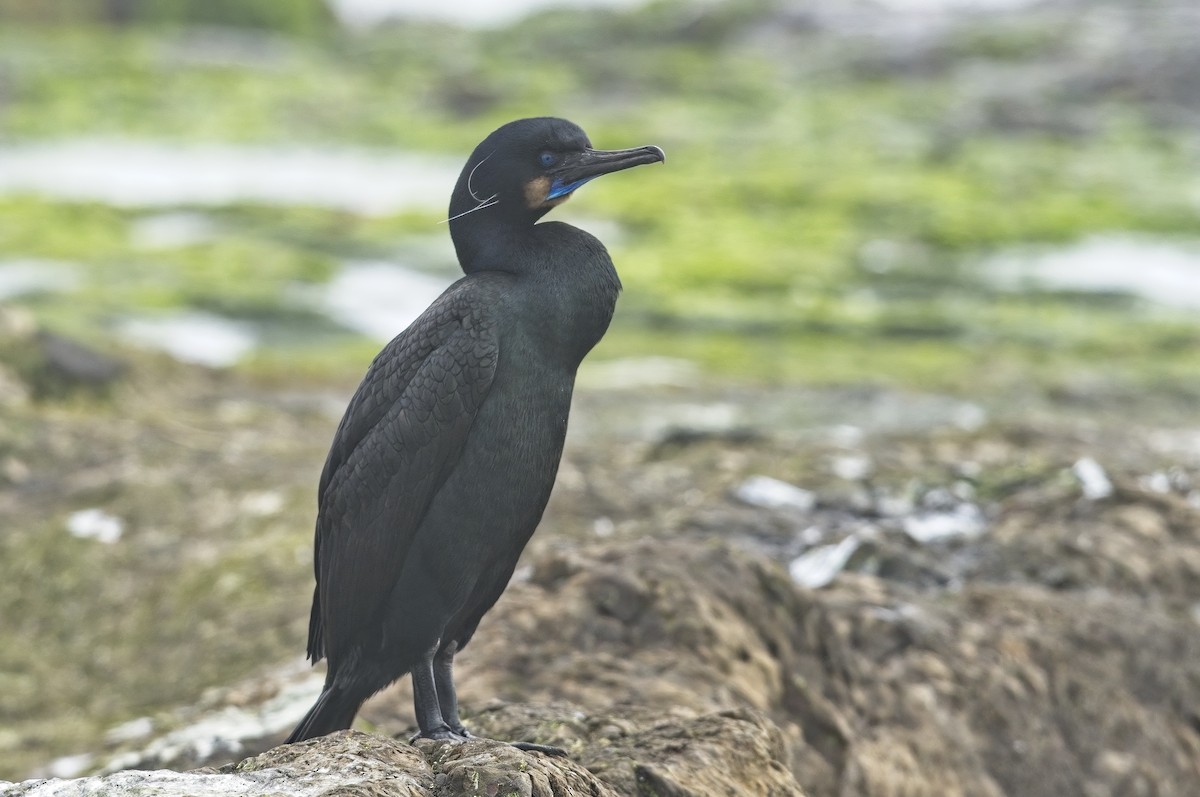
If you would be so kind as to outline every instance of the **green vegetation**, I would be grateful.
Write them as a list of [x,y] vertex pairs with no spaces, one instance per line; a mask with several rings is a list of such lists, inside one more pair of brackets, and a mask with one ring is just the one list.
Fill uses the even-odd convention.
[[317,35],[327,30],[333,17],[323,0],[291,0],[283,4],[274,0],[156,0],[149,2],[134,0],[59,0],[53,3],[45,3],[40,0],[0,0],[0,21],[29,25],[96,24],[129,25],[229,25],[253,30],[272,31],[297,35]]
[[[670,351],[697,359],[716,374],[783,381],[876,381],[958,391],[1028,389],[1030,376],[1053,382],[1100,367],[1118,381],[1173,383],[1200,332],[1186,319],[1144,314],[1129,303],[1076,295],[997,293],[978,272],[979,259],[1013,244],[1066,243],[1105,230],[1200,235],[1192,191],[1176,177],[1195,165],[1180,136],[1154,131],[1134,107],[1106,104],[1105,123],[1083,136],[1036,129],[1015,133],[962,122],[981,101],[948,68],[920,79],[889,80],[855,66],[854,53],[834,53],[817,38],[803,56],[756,48],[739,33],[766,11],[761,3],[732,4],[694,20],[670,2],[634,14],[553,12],[503,30],[467,31],[428,22],[364,33],[265,39],[223,47],[186,28],[10,28],[0,34],[0,70],[5,76],[0,135],[14,141],[87,134],[207,141],[388,146],[460,157],[491,127],[516,116],[550,112],[579,120],[600,145],[660,142],[671,156],[666,168],[591,186],[566,210],[616,219],[627,233],[612,247],[627,288],[614,333],[600,355]],[[43,319],[70,332],[95,329],[132,310],[199,307],[245,319],[295,317],[288,287],[328,280],[342,255],[388,256],[413,235],[443,234],[435,211],[378,219],[314,208],[235,206],[212,211],[217,233],[204,243],[147,250],[130,242],[139,211],[22,197],[0,199],[0,256],[45,257],[84,263],[87,273],[74,293],[30,299]],[[1054,39],[1017,24],[968,32],[952,41],[946,58],[1007,64],[1053,51]],[[258,354],[245,368],[289,364],[312,376],[370,348],[343,336]],[[304,32],[282,22],[267,27]]]

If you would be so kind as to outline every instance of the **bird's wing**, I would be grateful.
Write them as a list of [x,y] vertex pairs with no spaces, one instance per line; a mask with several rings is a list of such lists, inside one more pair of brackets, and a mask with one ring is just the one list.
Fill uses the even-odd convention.
[[435,351],[446,344],[449,337],[463,326],[464,319],[478,322],[465,284],[461,281],[451,287],[405,330],[384,347],[371,364],[361,383],[349,403],[336,432],[320,479],[318,495],[322,499],[335,473],[343,466],[362,440],[374,429],[400,398],[418,370]]
[[336,434],[320,483],[315,562],[317,586],[309,638],[309,655],[314,659],[347,651],[362,631],[377,621],[377,613],[395,583],[421,520],[461,453],[476,414],[491,386],[498,356],[496,333],[480,305],[451,290],[378,355],[352,400]]

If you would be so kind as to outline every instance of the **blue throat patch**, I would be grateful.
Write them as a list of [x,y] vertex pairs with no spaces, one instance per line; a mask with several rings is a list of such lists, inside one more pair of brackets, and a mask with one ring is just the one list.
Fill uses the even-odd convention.
[[557,179],[552,183],[551,188],[546,197],[546,201],[555,199],[569,194],[598,175],[586,177],[569,183],[564,183],[561,179]]

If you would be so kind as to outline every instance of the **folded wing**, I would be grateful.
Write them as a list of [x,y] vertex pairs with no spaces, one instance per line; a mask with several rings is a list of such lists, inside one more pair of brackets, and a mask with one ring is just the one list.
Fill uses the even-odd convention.
[[339,427],[321,478],[315,550],[316,587],[309,637],[309,657],[315,661],[326,655],[336,660],[351,649],[370,628],[379,628],[379,610],[395,585],[422,520],[462,452],[475,417],[492,384],[498,356],[495,330],[469,296],[452,288],[378,356],[354,396]]

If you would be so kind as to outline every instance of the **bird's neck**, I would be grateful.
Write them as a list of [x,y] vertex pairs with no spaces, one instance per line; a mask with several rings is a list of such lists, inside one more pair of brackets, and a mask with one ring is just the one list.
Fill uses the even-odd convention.
[[533,224],[522,225],[509,223],[484,209],[473,217],[466,216],[450,221],[450,230],[452,239],[461,268],[468,274],[483,271],[511,271],[520,265],[522,252],[529,248],[528,242],[533,233]]
[[[471,225],[468,235],[454,234],[454,242],[463,270],[468,274],[492,271],[507,273],[517,277],[514,287],[538,311],[528,316],[540,339],[576,364],[601,338],[609,325],[621,287],[619,277],[603,244],[591,234],[563,222],[546,222],[522,227],[493,225],[481,218]],[[462,229],[452,229],[452,233],[461,233]]]
[[529,294],[536,297],[536,307],[543,308],[542,333],[546,339],[556,341],[566,359],[576,366],[604,335],[612,318],[621,286],[619,278],[607,251],[601,242],[589,233],[562,222],[545,222],[534,227],[531,255],[526,262],[537,270],[521,276]]

